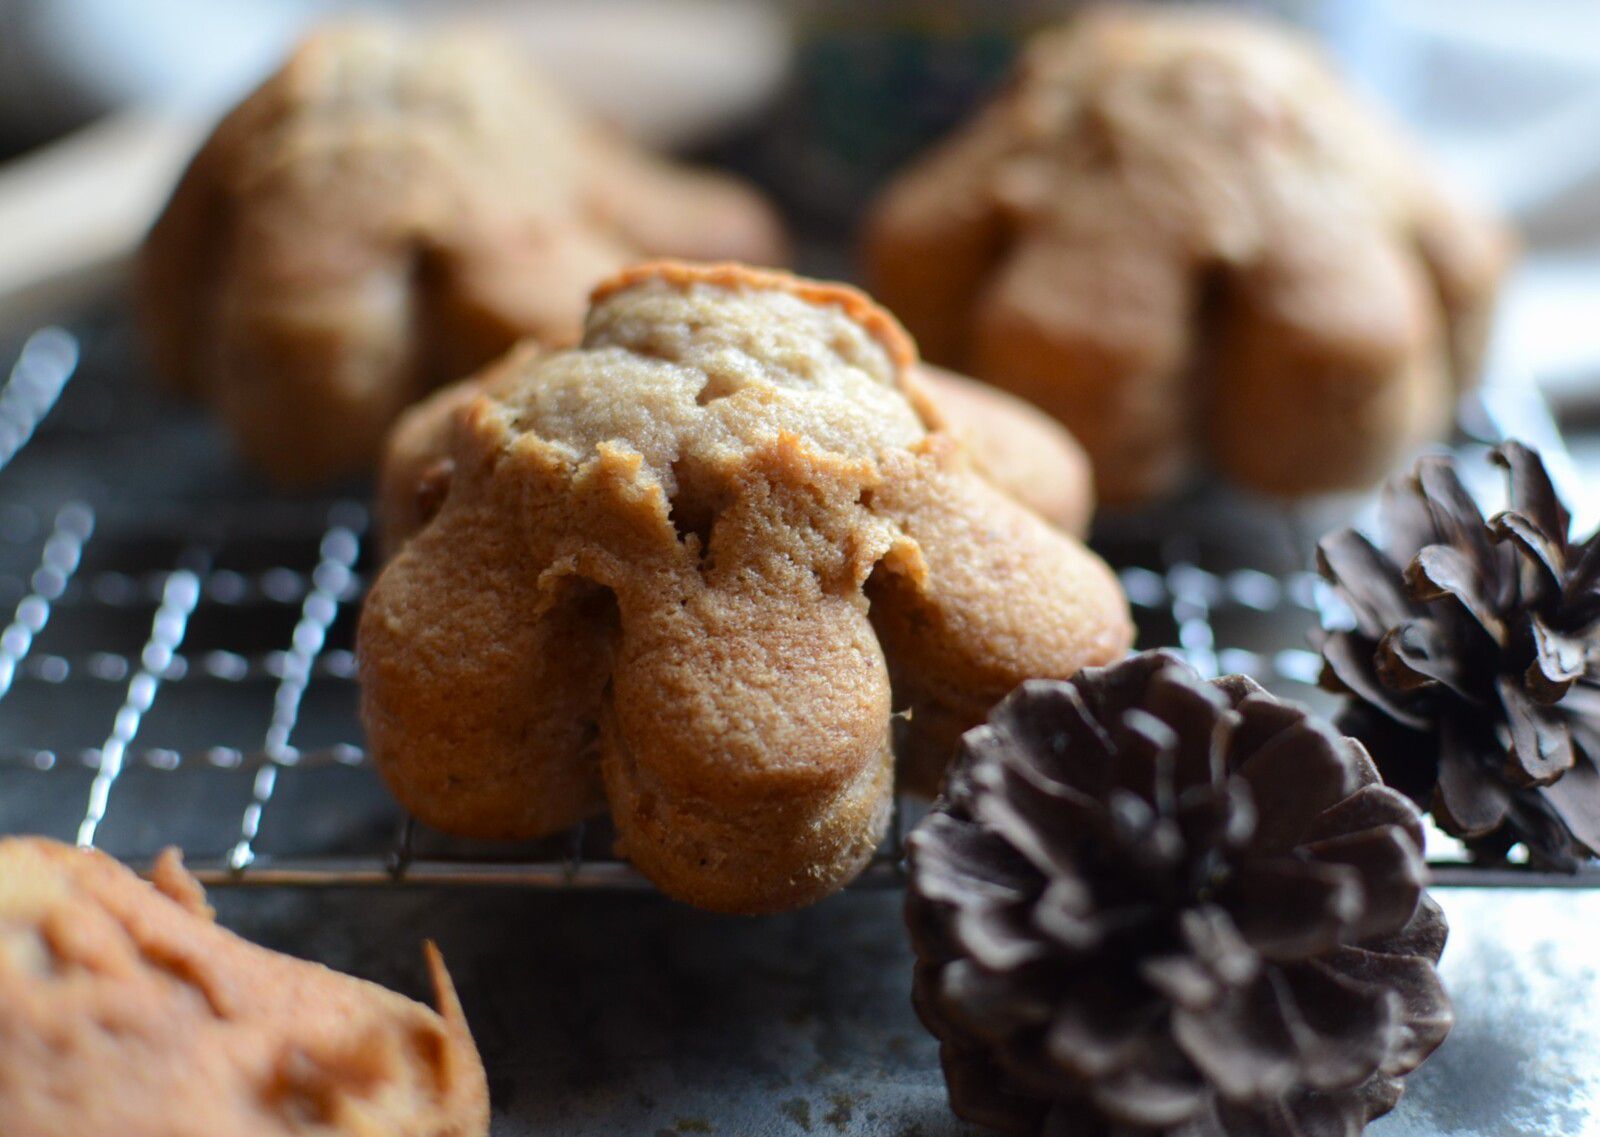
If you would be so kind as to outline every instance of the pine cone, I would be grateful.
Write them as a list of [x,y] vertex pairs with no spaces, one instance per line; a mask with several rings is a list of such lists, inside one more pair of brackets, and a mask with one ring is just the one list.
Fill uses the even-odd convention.
[[1510,507],[1487,522],[1448,460],[1428,457],[1384,492],[1381,549],[1351,529],[1331,534],[1319,546],[1319,566],[1355,615],[1355,629],[1328,631],[1323,640],[1323,686],[1352,696],[1337,725],[1366,743],[1385,779],[1431,811],[1444,831],[1462,838],[1480,859],[1500,859],[1519,841],[1538,865],[1571,870],[1600,849],[1600,534],[1578,545],[1569,540],[1570,515],[1556,496],[1537,452],[1511,441],[1491,455],[1507,471]]
[[1147,652],[1065,682],[1030,680],[1000,703],[985,726],[969,731],[942,800],[911,836],[907,914],[918,959],[913,997],[922,1022],[938,1037],[953,1110],[970,1121],[1018,1134],[1348,1135],[1393,1106],[1409,1073],[1442,1041],[1453,1020],[1435,968],[1447,932],[1442,913],[1424,892],[1419,816],[1403,796],[1383,786],[1361,747],[1238,675],[1208,683],[1169,654]]

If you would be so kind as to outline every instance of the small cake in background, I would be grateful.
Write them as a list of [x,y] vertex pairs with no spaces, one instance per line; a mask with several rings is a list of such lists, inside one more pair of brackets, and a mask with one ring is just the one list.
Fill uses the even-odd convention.
[[282,483],[305,484],[372,469],[389,423],[410,403],[487,363],[525,336],[561,346],[577,339],[588,290],[598,279],[644,256],[662,255],[775,263],[786,255],[779,222],[756,193],[729,179],[669,165],[582,117],[506,47],[465,33],[411,32],[374,22],[330,26],[311,35],[278,71],[223,121],[191,164],[140,254],[139,297],[156,364],[175,386],[214,405],[248,460]]
[[967,733],[940,802],[910,835],[907,918],[916,957],[913,997],[919,1017],[939,1039],[951,1106],[962,1118],[1007,1133],[1270,1137],[1285,1134],[1356,1134],[1400,1099],[1403,1079],[1443,1041],[1454,1019],[1436,969],[1448,930],[1441,909],[1426,895],[1420,816],[1406,797],[1384,786],[1360,745],[1239,675],[1208,682],[1171,654],[1148,652],[1065,681],[1028,681],[996,707],[987,724]]
[[958,737],[1024,676],[1067,676],[1124,654],[1133,635],[1125,598],[1103,562],[978,474],[911,377],[915,350],[895,321],[855,290],[736,267],[663,263],[633,268],[599,286],[577,349],[512,352],[474,387],[444,394],[404,422],[384,480],[390,561],[368,595],[358,635],[364,721],[373,758],[401,802],[426,824],[471,837],[526,838],[556,832],[609,807],[623,854],[668,894],[711,909],[757,913],[805,904],[841,887],[865,865],[884,832],[893,793],[892,712],[910,711],[899,754],[911,784],[936,785]]
[[1457,393],[1477,375],[1509,240],[1499,225],[1459,203],[1425,171],[1405,140],[1343,85],[1312,45],[1283,30],[1224,13],[1135,7],[1093,11],[1029,44],[1010,84],[973,121],[892,183],[869,219],[864,253],[868,287],[907,325],[928,359],[1006,388],[1059,417],[1089,450],[1102,502],[1128,504],[1168,495],[1205,470],[1272,495],[1295,496],[1374,485],[1419,442],[1441,435],[1451,422]]
[[485,1074],[437,950],[426,949],[439,1013],[381,987],[249,944],[215,924],[200,887],[171,849],[159,859],[150,885],[109,856],[38,838],[0,839],[0,1133],[20,1137],[487,1137],[489,1114]]
[[1519,843],[1537,866],[1571,871],[1600,853],[1600,533],[1579,541],[1571,536],[1572,521],[1535,450],[1508,441],[1491,456],[1508,473],[1508,508],[1487,521],[1448,458],[1426,458],[1390,485],[1383,500],[1380,544],[1349,528],[1322,539],[1318,565],[1354,617],[1354,627],[1328,628],[1321,643],[1324,687],[1349,695],[1338,725],[1365,743],[1386,779],[1431,812],[1443,830],[1462,839],[1479,859],[1499,862]]

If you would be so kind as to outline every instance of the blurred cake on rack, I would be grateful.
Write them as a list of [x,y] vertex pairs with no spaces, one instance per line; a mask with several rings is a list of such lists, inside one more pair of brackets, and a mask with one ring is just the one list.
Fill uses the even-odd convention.
[[[622,853],[668,894],[713,909],[756,913],[806,904],[842,886],[864,866],[885,832],[898,757],[903,786],[935,788],[960,734],[1024,677],[1059,676],[1121,657],[1133,632],[1118,582],[1100,559],[982,476],[914,380],[915,348],[892,318],[856,290],[748,268],[665,262],[632,268],[598,287],[579,347],[546,354],[531,344],[403,418],[383,481],[384,542],[395,553],[366,598],[358,649],[369,751],[396,795],[422,822],[469,837],[515,839],[557,833],[609,807]],[[895,711],[910,711],[903,732],[890,730]]]
[[777,263],[786,257],[779,220],[755,192],[730,178],[671,165],[582,116],[501,43],[465,32],[412,31],[378,22],[330,25],[309,35],[283,66],[220,124],[193,161],[150,234],[140,258],[138,298],[157,367],[175,386],[214,405],[249,460],[281,483],[306,484],[372,469],[387,428],[400,411],[432,390],[481,366],[526,336],[559,346],[577,339],[588,289],[600,278],[645,255]]
[[1346,87],[1313,47],[1287,31],[1222,12],[1129,7],[1093,11],[1032,41],[1008,86],[975,119],[900,176],[877,203],[866,228],[865,263],[870,289],[906,323],[928,358],[1007,388],[1058,416],[1087,447],[1103,501],[1133,503],[1168,495],[1205,470],[1271,495],[1292,497],[1373,485],[1417,444],[1441,435],[1451,423],[1456,396],[1478,373],[1496,291],[1512,242],[1498,223],[1465,205],[1426,170],[1409,143]]

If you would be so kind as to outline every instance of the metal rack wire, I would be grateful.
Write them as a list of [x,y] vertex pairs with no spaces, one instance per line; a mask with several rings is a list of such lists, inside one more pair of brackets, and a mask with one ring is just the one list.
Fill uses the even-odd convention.
[[[0,621],[11,615],[0,635],[0,832],[37,832],[104,848],[138,866],[169,843],[186,849],[191,869],[209,885],[511,884],[525,887],[638,888],[647,884],[630,866],[611,857],[608,826],[602,821],[542,842],[498,846],[454,840],[413,823],[390,799],[365,763],[356,712],[353,622],[372,562],[364,541],[368,515],[359,495],[281,499],[238,472],[199,413],[166,400],[128,370],[135,353],[119,320],[91,322],[78,336],[56,327],[35,332],[19,345],[0,397]],[[1215,495],[1183,504],[1185,525],[1156,515],[1106,527],[1099,543],[1119,568],[1146,646],[1173,645],[1205,673],[1246,672],[1279,693],[1316,704],[1318,662],[1305,637],[1332,599],[1305,566],[1309,534],[1306,517]],[[1560,481],[1575,474],[1542,403],[1516,390],[1491,388],[1467,420],[1468,451],[1511,432],[1542,445]],[[1597,884],[1600,873],[1555,878],[1517,868],[1491,871],[1437,862],[1440,882],[1470,884]],[[902,802],[892,832],[860,883],[890,887],[899,881],[902,835],[920,807]],[[1227,524],[1194,523],[1209,508]]]

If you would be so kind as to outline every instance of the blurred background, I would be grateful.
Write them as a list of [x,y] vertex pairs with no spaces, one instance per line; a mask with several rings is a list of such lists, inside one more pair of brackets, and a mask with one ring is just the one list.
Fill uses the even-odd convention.
[[[783,202],[800,225],[840,231],[891,168],[944,131],[998,80],[1021,36],[1073,8],[1069,0],[792,0],[789,4],[707,0],[398,0],[374,7],[427,19],[475,19],[499,25],[580,101],[649,143],[715,158],[754,177]],[[1428,143],[1438,162],[1478,196],[1512,216],[1523,234],[1527,252],[1502,310],[1498,354],[1538,382],[1565,415],[1600,420],[1600,4],[1589,0],[1257,0],[1242,6],[1283,16],[1319,34],[1352,77]],[[103,260],[150,216],[188,151],[209,123],[276,63],[307,21],[358,6],[322,0],[0,0],[0,159],[0,227],[14,247],[0,262],[0,297],[54,269],[54,260]]]

